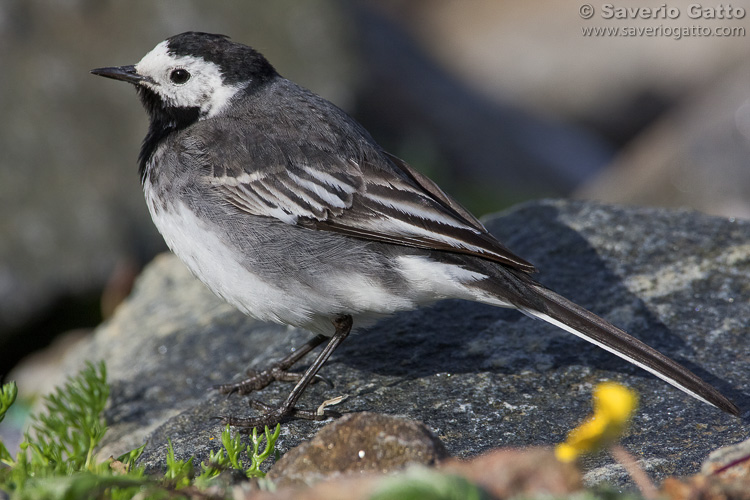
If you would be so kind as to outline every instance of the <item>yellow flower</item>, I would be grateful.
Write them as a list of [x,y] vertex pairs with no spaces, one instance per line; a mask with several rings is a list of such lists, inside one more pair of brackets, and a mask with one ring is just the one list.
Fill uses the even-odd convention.
[[555,453],[558,459],[565,462],[572,462],[579,456],[602,448],[618,440],[625,430],[633,412],[637,406],[637,396],[635,392],[617,383],[608,382],[599,384],[594,391],[594,414],[568,434],[566,441],[556,446]]

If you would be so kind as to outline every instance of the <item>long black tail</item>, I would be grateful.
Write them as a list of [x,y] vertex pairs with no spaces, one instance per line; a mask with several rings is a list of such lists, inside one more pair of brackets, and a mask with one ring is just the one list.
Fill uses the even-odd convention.
[[[690,395],[733,415],[740,415],[737,406],[710,385],[681,365],[587,310],[537,283],[527,282],[532,288],[544,307],[540,310],[521,307],[524,312],[555,325],[600,347],[646,370]],[[537,306],[540,301],[534,301]]]

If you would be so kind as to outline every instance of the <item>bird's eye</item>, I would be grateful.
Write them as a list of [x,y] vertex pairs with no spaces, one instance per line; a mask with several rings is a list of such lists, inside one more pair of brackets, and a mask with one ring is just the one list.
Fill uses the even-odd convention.
[[176,84],[183,84],[187,82],[190,78],[190,73],[186,70],[182,68],[177,68],[171,72],[169,77],[172,82]]

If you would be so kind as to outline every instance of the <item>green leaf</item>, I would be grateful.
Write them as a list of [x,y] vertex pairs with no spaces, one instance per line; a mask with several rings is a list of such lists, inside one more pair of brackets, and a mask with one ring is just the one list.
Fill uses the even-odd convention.
[[8,409],[12,406],[16,399],[18,390],[15,382],[8,382],[10,383],[3,384],[0,388],[0,422],[2,422]]
[[174,449],[170,438],[168,440],[167,469],[165,475],[165,479],[172,483],[176,489],[179,489],[190,485],[191,480],[193,476],[193,457],[186,461],[176,459]]
[[[264,435],[257,436],[257,428],[253,428],[251,436],[251,444],[247,449],[249,458],[251,459],[251,464],[249,468],[245,470],[246,474],[249,478],[262,478],[266,475],[260,468],[261,464],[275,451],[276,442],[280,434],[280,424],[277,424],[274,432],[272,433],[267,425],[265,426]],[[259,452],[260,445],[265,441],[266,444],[263,452]]]
[[145,448],[147,443],[144,443],[143,445],[124,454],[123,454],[116,458],[117,461],[122,462],[129,471],[133,470],[135,467],[135,463],[142,454]]

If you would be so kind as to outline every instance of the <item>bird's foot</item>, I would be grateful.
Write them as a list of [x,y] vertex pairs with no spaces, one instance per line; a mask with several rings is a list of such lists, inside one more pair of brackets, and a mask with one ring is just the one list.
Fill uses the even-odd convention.
[[[236,393],[241,395],[245,395],[264,388],[274,381],[293,382],[297,383],[304,375],[304,373],[289,372],[279,364],[275,364],[263,370],[255,370],[251,369],[246,372],[247,378],[241,381],[234,383],[230,383],[214,386],[220,393],[229,395]],[[311,383],[315,383],[319,381],[323,381],[332,387],[332,383],[329,380],[316,374]]]
[[[288,371],[295,363],[301,359],[308,353],[327,339],[324,335],[317,335],[282,359],[273,364],[264,370],[260,371],[256,370],[248,370],[246,379],[236,383],[229,383],[213,387],[223,394],[229,394],[236,393],[244,395],[264,388],[274,381],[282,381],[299,382],[304,377],[305,373],[296,373]],[[312,383],[322,380],[332,386],[331,382],[324,378],[315,374],[310,383]]]
[[247,429],[256,427],[271,426],[292,420],[302,419],[306,420],[321,421],[331,418],[337,418],[341,414],[326,408],[325,402],[321,407],[316,410],[305,410],[294,407],[286,407],[283,405],[279,407],[271,406],[256,400],[251,400],[250,405],[255,409],[262,413],[259,417],[249,418],[230,416],[223,416],[217,417],[223,424],[227,424],[234,427]]
[[333,322],[336,330],[326,346],[301,377],[294,373],[288,373],[287,369],[306,354],[327,339],[324,335],[318,335],[309,341],[302,347],[262,372],[256,372],[247,380],[238,383],[219,386],[219,390],[226,393],[237,392],[244,394],[264,387],[274,380],[296,380],[297,383],[285,401],[278,407],[273,407],[257,401],[251,401],[251,405],[263,413],[260,417],[252,418],[242,418],[230,416],[217,417],[224,423],[237,427],[248,428],[275,424],[295,419],[303,419],[321,421],[339,414],[328,409],[329,405],[340,403],[346,396],[336,398],[326,401],[315,411],[303,410],[296,407],[296,403],[308,385],[317,380],[324,380],[316,374],[340,343],[349,335],[352,327],[352,316],[346,315],[336,318]]

